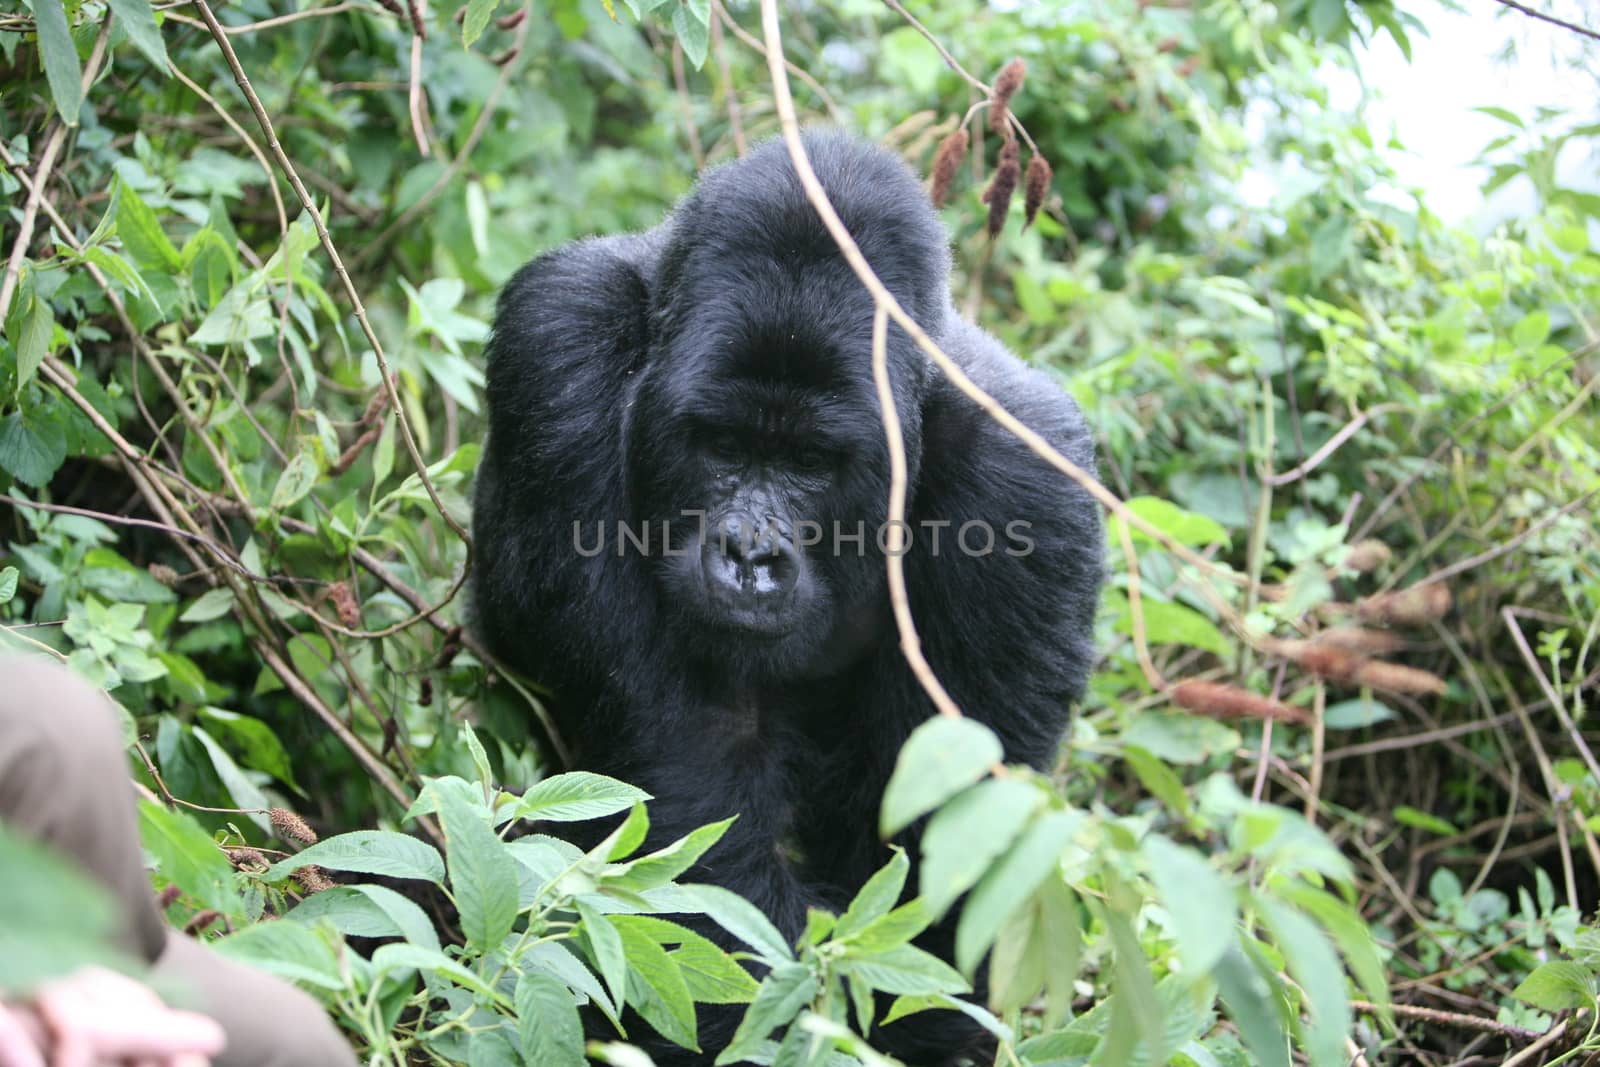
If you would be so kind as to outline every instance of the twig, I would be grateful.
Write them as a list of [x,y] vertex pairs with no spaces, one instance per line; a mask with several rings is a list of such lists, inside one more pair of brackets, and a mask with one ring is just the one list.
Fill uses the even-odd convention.
[[[352,265],[359,268],[382,249],[393,235],[411,223],[449,184],[463,167],[486,132],[496,110],[499,99],[518,67],[518,62],[504,63],[495,84],[485,98],[483,106],[461,149],[419,199],[398,216],[352,258]],[[524,18],[517,28],[513,48],[519,57],[529,29],[534,22],[533,18]],[[392,402],[397,402],[398,397],[391,397]]]
[[697,171],[705,166],[705,153],[696,126],[692,102],[686,79],[681,41],[675,37],[671,49],[671,66],[677,95],[681,106],[685,131],[694,164]]
[[1395,1014],[1424,1020],[1442,1025],[1466,1028],[1499,1035],[1514,1040],[1525,1041],[1540,1037],[1539,1032],[1484,1017],[1408,1004],[1393,1004],[1382,1006],[1363,1000],[1351,1000],[1351,1007],[1359,1011],[1380,1012],[1386,1007]]
[[1561,518],[1580,508],[1599,493],[1600,489],[1590,489],[1565,505],[1542,518],[1505,542],[1485,551],[1432,572],[1414,584],[1412,588],[1434,584],[1487,563],[1512,551],[1530,538]]
[[1409,410],[1408,406],[1400,403],[1380,404],[1371,409],[1362,412],[1338,431],[1314,453],[1294,468],[1284,472],[1268,475],[1265,481],[1272,486],[1282,486],[1303,478],[1316,468],[1352,437],[1369,421],[1378,415],[1396,411]]
[[370,323],[365,307],[331,238],[323,216],[278,140],[270,118],[253,88],[226,34],[206,0],[192,0],[218,45],[241,91],[245,96],[266,138],[268,148],[287,177],[313,222],[323,248],[340,280],[378,365],[383,388],[388,391],[405,446],[421,484],[442,520],[465,544],[469,566],[473,543],[468,532],[444,505],[429,475],[413,430],[406,415],[382,345]]
[[421,74],[423,38],[418,34],[413,34],[411,41],[410,56],[410,67],[408,83],[408,109],[413,135],[417,143],[419,154],[424,158],[429,158],[432,153],[427,137],[423,116],[423,96],[421,86]]
[[1569,1025],[1570,1020],[1564,1019],[1527,1047],[1504,1061],[1499,1067],[1518,1067],[1522,1064],[1529,1062],[1562,1037]]
[[1500,4],[1537,20],[1551,24],[1594,40],[1600,41],[1600,31],[1593,30],[1578,24],[1566,21],[1554,16],[1538,11],[1513,0],[1495,0]]
[[942,715],[960,719],[962,713],[932,670],[922,652],[920,640],[911,614],[905,581],[903,556],[906,550],[906,524],[904,520],[907,494],[908,471],[901,424],[895,403],[887,365],[887,309],[879,303],[874,310],[871,356],[872,370],[890,457],[890,486],[887,523],[889,544],[885,553],[891,604],[900,636],[901,649],[913,673]]
[[[800,80],[818,96],[828,113],[830,120],[835,123],[842,122],[842,114],[829,93],[811,74],[791,61],[784,59],[784,63],[788,72]],[[729,31],[743,43],[759,54],[770,63],[771,58],[766,47],[760,40],[741,27],[721,5],[716,5],[715,10]]]
[[743,129],[741,112],[729,62],[726,52],[720,4],[713,0],[713,13],[710,23],[712,51],[715,57],[723,89],[724,103],[728,114],[729,132],[733,140],[736,156],[743,157],[747,151],[747,143]]
[[[39,155],[21,217],[19,230],[0,282],[0,323],[6,319],[20,276],[21,264],[31,243],[43,192],[68,129],[64,121],[58,118],[54,123]],[[81,80],[81,93],[86,97],[98,73],[105,54],[113,16],[108,11],[103,20]]]

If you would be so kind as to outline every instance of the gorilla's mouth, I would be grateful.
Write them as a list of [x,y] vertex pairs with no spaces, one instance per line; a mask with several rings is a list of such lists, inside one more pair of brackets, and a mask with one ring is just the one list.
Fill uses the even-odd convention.
[[782,594],[764,596],[754,601],[737,593],[725,593],[715,587],[708,590],[707,602],[712,623],[720,628],[755,637],[777,638],[785,636],[794,631],[799,620],[793,608],[793,591]]

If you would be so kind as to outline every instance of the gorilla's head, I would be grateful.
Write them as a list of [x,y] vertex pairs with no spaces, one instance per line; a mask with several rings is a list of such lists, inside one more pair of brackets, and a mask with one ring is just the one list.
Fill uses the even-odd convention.
[[[634,407],[626,415],[635,520],[671,523],[672,553],[661,559],[658,574],[664,597],[681,618],[689,649],[733,673],[769,679],[800,678],[840,663],[872,637],[884,619],[881,537],[888,496],[889,460],[871,370],[872,301],[806,200],[781,140],[708,174],[674,217],[653,290],[648,348]],[[841,136],[812,133],[804,142],[825,189],[873,268],[907,309],[936,337],[948,303],[946,236],[916,178],[896,156]],[[921,410],[932,368],[908,336],[892,327],[888,341],[890,378],[904,432],[913,492],[920,454]]]

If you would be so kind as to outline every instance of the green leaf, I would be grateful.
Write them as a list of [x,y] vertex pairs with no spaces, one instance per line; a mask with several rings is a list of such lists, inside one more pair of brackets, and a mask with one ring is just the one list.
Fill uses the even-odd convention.
[[228,614],[233,607],[234,599],[232,589],[226,586],[209,590],[193,601],[178,618],[180,622],[197,624],[214,620]]
[[546,778],[524,792],[515,805],[501,814],[501,819],[535,819],[555,821],[582,821],[604,817],[631,808],[634,804],[652,799],[649,793],[610,777],[586,771],[573,771]]
[[1504,108],[1493,106],[1479,106],[1471,109],[1498,119],[1519,129],[1525,129],[1525,125],[1522,119],[1514,113]]
[[1035,1000],[1041,990],[1046,994],[1044,1017],[1046,1028],[1059,1024],[1070,1011],[1083,944],[1081,918],[1074,893],[1061,878],[1047,877],[1028,902],[1009,919],[996,939],[989,969],[990,984],[989,1001],[1001,1014],[1009,1015]]
[[999,861],[989,869],[965,903],[957,928],[955,947],[957,965],[963,974],[971,975],[1003,925],[1044,879],[1057,871],[1061,853],[1082,821],[1081,814],[1050,810],[1035,818]]
[[699,910],[728,932],[739,938],[756,951],[769,963],[778,963],[795,959],[787,942],[767,917],[751,903],[740,896],[718,886],[694,884],[681,886],[680,891],[684,898],[697,906]]
[[1001,743],[990,729],[972,719],[938,715],[918,726],[902,748],[884,795],[880,819],[880,833],[887,839],[953,795],[981,779],[1004,757]]
[[1196,851],[1182,847],[1161,836],[1151,835],[1140,844],[1152,879],[1167,912],[1186,973],[1207,974],[1236,942],[1238,915],[1236,902],[1231,888],[1221,874]]
[[575,1000],[565,984],[549,974],[530,970],[518,979],[514,998],[518,1019],[518,1030],[524,1062],[537,1067],[585,1067],[584,1035]]
[[62,120],[69,127],[77,126],[82,100],[82,70],[62,0],[35,0],[33,5],[42,63],[55,105]]
[[1397,805],[1392,812],[1395,820],[1403,825],[1409,826],[1444,836],[1454,835],[1460,832],[1458,828],[1447,820],[1407,805]]
[[1595,975],[1588,969],[1572,961],[1545,961],[1512,991],[1516,998],[1539,1009],[1550,1012],[1589,1009],[1595,1007],[1596,995]]
[[[1203,546],[1218,544],[1227,547],[1232,543],[1227,530],[1213,518],[1184,509],[1169,501],[1152,496],[1140,496],[1125,501],[1129,510],[1177,543],[1190,546]],[[1120,545],[1119,525],[1124,521],[1119,517],[1112,516],[1108,529],[1108,541],[1114,546]],[[1154,544],[1160,543],[1140,529],[1130,526],[1129,533],[1133,541]]]
[[391,831],[366,830],[352,832],[325,839],[272,866],[263,877],[270,881],[279,881],[301,867],[311,864],[335,870],[423,880],[438,884],[444,881],[445,864],[433,846],[409,836]]
[[617,915],[613,920],[616,926],[637,929],[663,947],[679,946],[668,953],[682,974],[693,1000],[700,1003],[725,1004],[750,1003],[758,987],[757,982],[734,958],[708,939],[668,920],[642,915]]
[[1015,777],[983,780],[948,802],[930,819],[921,842],[922,856],[919,868],[919,890],[932,915],[940,917],[953,901],[978,881],[992,862],[1012,844],[1044,799],[1042,791]]
[[420,906],[393,890],[381,885],[337,885],[309,896],[287,913],[286,918],[311,925],[326,920],[344,935],[373,938],[402,937],[411,943],[434,950],[441,948],[437,933],[427,915]]
[[781,966],[771,971],[763,981],[729,1045],[714,1060],[717,1067],[740,1062],[755,1051],[775,1028],[789,1024],[816,994],[817,981],[807,966],[795,963]]
[[185,813],[173,811],[151,801],[140,799],[139,818],[141,839],[145,847],[157,858],[162,875],[203,906],[235,918],[244,917],[244,907],[234,887],[233,870],[223,853],[196,821]]
[[464,47],[470,48],[486,28],[498,5],[499,0],[469,0],[463,22],[462,38]]
[[628,1001],[658,1033],[682,1047],[698,1051],[696,1010],[687,985],[677,965],[653,939],[637,927],[618,925],[629,966]]
[[19,390],[30,381],[49,352],[55,324],[50,304],[44,299],[36,297],[31,301],[27,314],[23,317],[21,332],[16,344],[17,364],[17,389]]
[[580,929],[585,938],[597,970],[611,992],[614,1002],[621,1004],[626,1000],[627,957],[620,933],[610,919],[595,910],[581,898],[573,902],[581,923]]
[[282,472],[274,488],[269,505],[274,510],[284,509],[299,501],[313,488],[320,473],[317,461],[310,448],[304,448],[293,457]]
[[455,791],[443,790],[439,792],[439,814],[447,839],[447,859],[450,882],[461,920],[462,932],[470,944],[486,952],[497,948],[513,929],[520,906],[519,874],[516,861],[479,811],[465,801]]
[[167,55],[153,11],[148,0],[110,0],[110,6],[128,37],[150,60],[161,74],[166,75],[168,63]]
[[1307,917],[1278,901],[1257,895],[1255,904],[1283,955],[1289,972],[1304,992],[1310,1020],[1304,1029],[1303,1044],[1313,1067],[1345,1067],[1344,1041],[1353,1024],[1343,968],[1337,955],[1322,932]]
[[[410,943],[392,943],[380,947],[372,954],[371,963],[375,977],[404,968],[436,973],[453,981],[457,984],[491,999],[497,996],[496,991],[474,972],[441,951]],[[283,925],[274,923],[266,926]]]
[[1386,1013],[1390,998],[1382,962],[1371,930],[1356,910],[1330,893],[1295,879],[1277,878],[1270,883],[1271,891],[1316,919],[1334,940],[1366,997]]
[[904,850],[896,848],[887,863],[871,876],[854,898],[835,926],[834,935],[836,939],[848,938],[890,911],[899,900],[909,871],[909,860]]
[[909,944],[903,945],[862,958],[848,957],[839,964],[839,971],[880,991],[903,995],[929,995],[939,993],[961,993],[970,991],[970,985],[956,970],[929,953]]
[[155,213],[143,200],[135,189],[119,178],[114,184],[116,232],[128,253],[141,268],[154,268],[165,274],[177,274],[182,269],[182,258],[178,250],[162,229]]
[[1548,338],[1551,328],[1551,318],[1547,311],[1537,310],[1527,314],[1516,323],[1511,332],[1512,343],[1519,349],[1524,350],[1532,349],[1542,344]]
[[11,566],[0,568],[0,605],[7,603],[14,598],[18,585],[20,574],[18,568]]
[[697,70],[705,63],[709,40],[709,0],[689,0],[685,3],[679,3],[673,13],[672,24],[674,33],[682,44],[685,56]]
[[1396,718],[1395,713],[1386,705],[1369,697],[1362,697],[1336,703],[1326,708],[1322,718],[1326,729],[1359,729]]
[[696,829],[663,849],[633,861],[614,873],[607,872],[601,880],[605,888],[636,892],[641,892],[666,884],[688,869],[713,845],[720,839],[733,822],[734,817]]
[[0,467],[24,484],[37,488],[44,487],[66,459],[68,438],[59,420],[40,416],[25,417],[22,411],[14,411],[0,422]]
[[[1230,655],[1232,649],[1228,640],[1208,618],[1191,608],[1174,602],[1156,600],[1147,595],[1141,599],[1141,610],[1145,636],[1151,644],[1180,644],[1211,652],[1224,657]],[[1122,610],[1114,625],[1116,632],[1130,635],[1134,632],[1131,602],[1124,601]]]
[[265,922],[249,925],[231,935],[209,943],[208,947],[223,955],[284,979],[330,990],[343,990],[346,984],[333,950],[311,927],[295,922]]

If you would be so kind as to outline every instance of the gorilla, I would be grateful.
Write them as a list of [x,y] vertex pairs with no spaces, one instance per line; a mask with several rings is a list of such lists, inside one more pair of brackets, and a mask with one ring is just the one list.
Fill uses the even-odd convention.
[[[886,587],[889,457],[871,370],[872,303],[806,199],[783,143],[778,139],[706,174],[663,224],[643,234],[583,239],[533,260],[502,291],[487,355],[489,433],[475,489],[474,627],[493,654],[552,691],[555,721],[578,767],[619,777],[653,793],[651,845],[737,813],[739,819],[687,879],[718,883],[752,900],[792,939],[803,930],[808,906],[839,910],[890,854],[875,832],[878,803],[903,741],[934,709],[903,660]],[[1098,506],[957,391],[905,333],[891,326],[886,354],[909,467],[905,572],[910,606],[928,659],[962,709],[998,733],[1009,761],[1048,767],[1090,668],[1092,627],[1103,570]],[[1093,470],[1093,443],[1077,405],[1052,382],[956,313],[949,292],[948,238],[917,178],[896,155],[843,134],[811,131],[803,140],[824,188],[879,278],[969,376],[1075,463]],[[915,1014],[873,1036],[912,1062],[948,1062],[980,1040],[964,1016],[947,1012]],[[702,1045],[716,1054],[716,1009],[702,1018]]]

